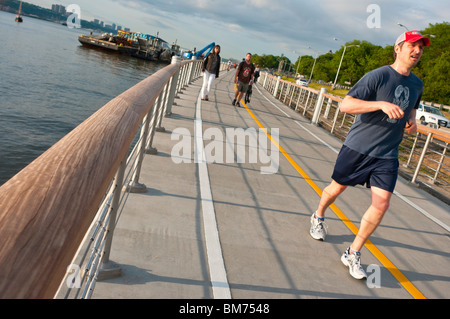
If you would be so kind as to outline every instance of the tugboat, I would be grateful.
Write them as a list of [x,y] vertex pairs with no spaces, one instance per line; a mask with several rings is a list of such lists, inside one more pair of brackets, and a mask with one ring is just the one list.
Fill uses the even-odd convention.
[[22,1],[20,1],[19,7],[18,14],[15,18],[15,22],[21,23],[22,21],[23,23],[23,19],[21,15],[21,11]]
[[78,37],[79,42],[86,47],[93,48],[97,48],[118,53],[129,54],[135,53],[138,49],[136,45],[130,40],[120,35],[115,36],[111,34],[105,33],[99,36],[93,35],[82,35]]
[[170,47],[167,42],[160,38],[159,37],[159,32],[156,37],[151,35],[138,32],[130,32],[119,30],[116,35],[105,33],[101,35],[92,35],[92,31],[90,35],[80,35],[78,38],[79,42],[84,46],[90,48],[97,48],[113,52],[126,54],[136,58],[152,61],[158,61],[168,63],[170,63],[173,55],[180,55],[180,46],[175,44]]
[[138,45],[138,51],[132,54],[132,56],[137,58],[154,61],[166,62],[170,62],[171,60],[172,53],[166,41],[160,38],[159,37],[159,31],[156,36],[156,37],[148,34],[144,34],[139,32],[130,32],[127,36],[134,41],[137,41]]
[[164,40],[159,37],[159,31],[156,36],[139,32],[128,32],[120,30],[118,31],[118,35],[130,41],[137,50],[131,52],[131,56],[137,58],[152,61],[157,61],[166,63],[170,63],[172,56],[178,54],[179,56],[180,47],[175,44],[170,47],[168,43]]
[[157,61],[157,53],[153,45],[153,39],[149,38],[143,38],[137,37],[136,39],[138,43],[138,51],[131,54],[131,56],[142,59],[147,60],[153,61]]

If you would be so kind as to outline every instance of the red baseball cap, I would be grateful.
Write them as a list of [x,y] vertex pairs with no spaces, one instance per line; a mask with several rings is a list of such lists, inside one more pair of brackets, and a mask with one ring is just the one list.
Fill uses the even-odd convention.
[[417,41],[421,39],[425,40],[424,41],[425,46],[429,46],[430,44],[430,39],[426,37],[422,36],[420,32],[416,30],[412,30],[414,31],[408,31],[401,34],[397,39],[395,45],[397,45],[402,42],[407,42],[412,43]]

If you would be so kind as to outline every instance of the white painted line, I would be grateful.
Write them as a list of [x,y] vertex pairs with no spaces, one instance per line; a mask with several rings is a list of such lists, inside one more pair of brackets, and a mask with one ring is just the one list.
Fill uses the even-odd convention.
[[321,142],[323,144],[326,146],[330,149],[337,154],[340,152],[335,148],[330,145],[316,135],[311,131],[304,126],[296,120],[294,120],[295,123],[306,131],[311,135]]
[[[393,194],[395,195],[408,204],[414,208],[426,217],[428,218],[449,232],[450,232],[450,227],[429,213],[425,210],[414,203],[398,192],[394,190]],[[337,154],[340,152],[324,141],[296,120],[294,120],[295,123],[314,137],[318,140]],[[258,87],[255,85],[259,93],[270,103],[289,118],[293,118],[292,117],[262,94]]]
[[394,194],[410,205],[416,209],[425,216],[443,228],[449,232],[450,232],[450,227],[438,219],[433,216],[423,209],[396,191],[394,189]]
[[201,99],[200,93],[197,100],[196,115],[194,123],[194,137],[195,159],[198,164],[201,202],[202,210],[202,214],[208,262],[213,295],[214,299],[231,299],[231,293],[228,282],[222,252],[217,225],[207,164],[204,149],[202,124],[201,115]]
[[[313,133],[299,122],[296,120],[294,120],[295,123],[310,134],[311,135],[321,142],[323,144],[329,148],[338,155],[339,151],[330,145]],[[256,87],[259,93],[270,103],[274,106],[281,112],[287,116],[287,117],[292,118],[292,117],[279,107],[262,94],[258,87]]]

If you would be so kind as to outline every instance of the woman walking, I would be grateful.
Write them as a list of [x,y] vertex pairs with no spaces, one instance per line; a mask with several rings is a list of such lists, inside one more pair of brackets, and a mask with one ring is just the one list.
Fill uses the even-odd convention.
[[208,97],[210,92],[211,86],[215,78],[218,78],[221,60],[220,54],[220,46],[216,44],[212,51],[205,59],[203,63],[202,72],[204,73],[203,82],[201,93],[201,99],[208,101],[209,99]]

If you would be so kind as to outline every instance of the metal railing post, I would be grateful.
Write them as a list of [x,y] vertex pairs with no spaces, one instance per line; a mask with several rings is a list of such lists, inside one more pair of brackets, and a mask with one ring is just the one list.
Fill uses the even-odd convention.
[[184,90],[186,85],[187,85],[187,78],[189,66],[189,64],[185,64],[182,69],[183,71],[180,83],[179,92],[180,93],[182,93],[182,90]]
[[445,143],[445,146],[443,150],[442,155],[437,168],[436,169],[436,173],[433,179],[433,184],[436,183],[437,178],[444,161],[446,152],[448,147],[448,143]]
[[414,151],[417,144],[420,133],[417,133],[415,138],[414,141],[408,160],[406,164],[404,164],[404,167],[409,167],[410,163],[411,162]]
[[119,206],[119,202],[122,191],[123,186],[123,182],[126,166],[126,156],[122,161],[116,174],[115,183],[114,187],[115,187],[113,198],[109,210],[109,219],[107,229],[106,239],[104,249],[104,253],[101,260],[101,268],[99,269],[98,276],[99,280],[103,279],[107,279],[117,277],[121,275],[121,268],[115,263],[109,260],[110,255],[112,243],[117,217],[117,211]]
[[201,70],[202,68],[202,63],[200,62],[194,62],[196,67],[195,68],[195,76],[194,80],[195,79],[199,78],[202,74]]
[[322,95],[326,93],[326,88],[321,88],[320,91],[316,104],[313,116],[311,122],[313,124],[317,126],[320,115],[321,109],[322,111],[322,107],[324,96]]
[[420,168],[423,162],[426,152],[428,148],[429,143],[431,140],[433,133],[429,133],[426,140],[423,150],[418,163],[413,177],[411,181],[412,184],[416,183],[416,180],[420,170]]
[[157,127],[154,129],[158,132],[165,132],[165,128],[161,126],[162,122],[162,117],[163,119],[165,109],[167,105],[167,100],[169,87],[169,83],[167,83],[164,88],[161,94],[162,99],[161,100],[160,110],[158,114],[157,121]]
[[273,95],[276,99],[277,97],[277,93],[279,86],[281,77],[279,75],[277,78],[275,87]]
[[134,165],[133,169],[134,173],[132,178],[130,182],[127,186],[127,190],[132,193],[143,193],[147,191],[147,186],[139,182],[139,181],[145,150],[146,141],[148,137],[149,130],[149,126],[153,110],[150,110],[145,117],[142,125],[140,138],[138,150],[137,160]]
[[263,88],[267,89],[266,88],[267,75],[265,72],[264,75]]
[[[173,76],[171,80],[170,93],[169,92],[168,104],[165,115],[166,117],[170,117],[172,113],[172,106],[177,104],[173,101],[175,100],[176,91],[178,84],[178,80],[180,72],[180,69],[178,69]],[[180,63],[180,57],[176,56],[172,56],[171,64],[175,64]]]
[[[285,104],[287,99],[287,95],[289,94],[290,86],[287,82],[286,84],[286,87],[284,95],[283,103]],[[284,89],[284,86],[283,87]]]
[[157,149],[153,147],[152,148],[152,143],[156,125],[156,120],[160,103],[160,95],[155,102],[153,108],[151,118],[151,122],[148,139],[146,142],[145,153],[148,154],[157,154]]
[[308,103],[310,99],[311,93],[311,91],[308,91],[308,94],[304,107],[303,115],[305,115],[308,108]]
[[335,115],[333,119],[333,122],[332,127],[330,131],[331,134],[335,133],[334,132],[334,131],[337,121],[340,110],[340,103],[342,102],[338,102],[338,105],[336,109]]
[[294,85],[292,88],[292,93],[290,97],[289,104],[288,103],[289,108],[291,108],[292,100],[294,96],[296,89],[296,88]]
[[303,88],[300,88],[300,89],[297,100],[295,110],[296,112],[298,109],[299,103],[302,95],[303,93]]
[[328,119],[328,116],[331,108],[332,102],[332,100],[329,96],[327,103],[326,109],[325,110],[324,117]]
[[[189,66],[188,79],[187,84],[190,84],[192,82],[194,70],[194,62],[190,63]],[[196,60],[195,56],[194,58],[193,56],[192,60]]]

